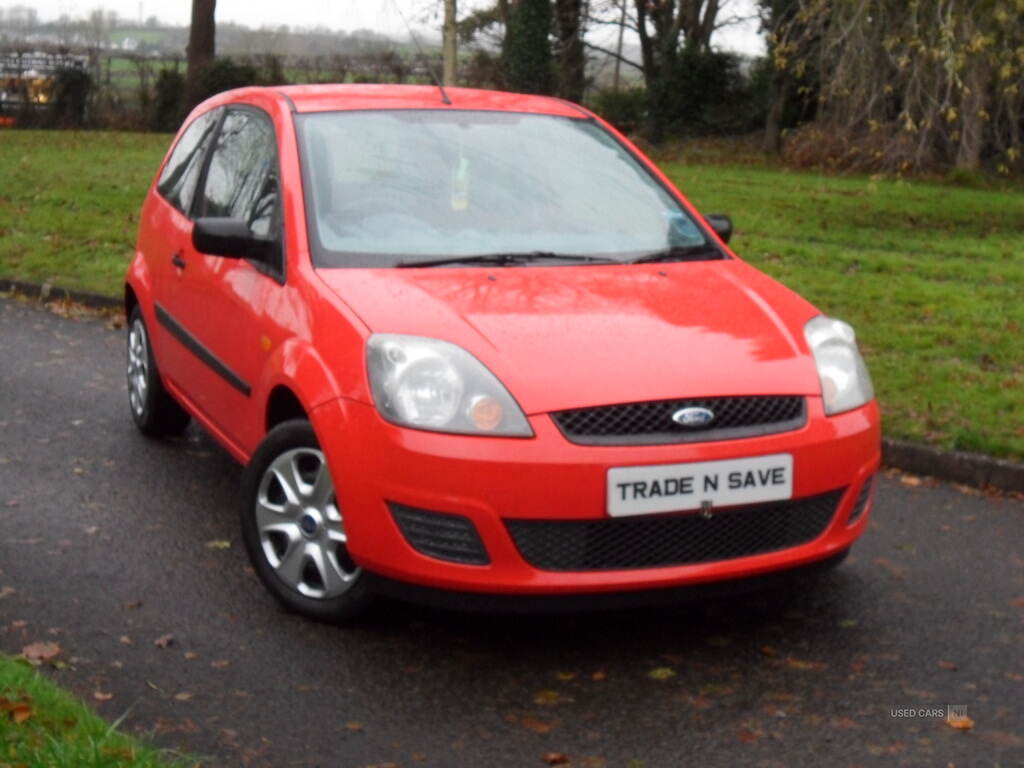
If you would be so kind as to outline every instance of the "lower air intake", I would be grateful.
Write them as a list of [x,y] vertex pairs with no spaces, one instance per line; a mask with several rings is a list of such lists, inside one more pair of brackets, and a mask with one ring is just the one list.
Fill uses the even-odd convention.
[[465,516],[431,511],[388,502],[388,506],[394,519],[406,541],[417,551],[432,558],[464,564],[485,565],[491,563],[488,554],[472,521]]
[[506,525],[520,553],[527,562],[539,569],[553,571],[592,571],[651,568],[727,560],[782,550],[810,542],[822,534],[830,524],[845,488],[801,499],[717,510],[709,519],[697,512],[665,516],[590,520],[507,520]]

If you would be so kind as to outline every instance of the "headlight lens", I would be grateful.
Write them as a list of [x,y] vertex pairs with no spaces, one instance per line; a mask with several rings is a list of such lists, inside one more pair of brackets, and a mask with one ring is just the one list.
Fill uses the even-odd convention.
[[857,348],[854,330],[849,324],[833,318],[819,316],[809,320],[804,329],[805,337],[814,357],[821,384],[825,413],[831,415],[847,411],[865,404],[873,398],[874,394],[872,382],[865,363]]
[[482,363],[461,347],[437,339],[395,334],[374,334],[367,343],[368,372],[375,405],[383,417],[394,423],[420,429],[456,433],[530,437],[533,433],[521,409],[502,384]]

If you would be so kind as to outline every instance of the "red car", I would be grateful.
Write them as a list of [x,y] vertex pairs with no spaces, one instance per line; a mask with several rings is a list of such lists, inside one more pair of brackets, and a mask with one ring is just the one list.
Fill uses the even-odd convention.
[[243,538],[259,578],[287,607],[315,618],[354,617],[379,591],[495,608],[588,603],[630,604],[836,564],[866,528],[880,456],[880,418],[853,331],[739,259],[726,245],[732,227],[727,217],[702,216],[655,166],[615,129],[582,107],[554,98],[421,86],[335,85],[243,89],[222,94],[195,108],[167,155],[143,206],[137,250],[126,276],[129,400],[134,421],[148,436],[180,432],[192,418],[244,466]]

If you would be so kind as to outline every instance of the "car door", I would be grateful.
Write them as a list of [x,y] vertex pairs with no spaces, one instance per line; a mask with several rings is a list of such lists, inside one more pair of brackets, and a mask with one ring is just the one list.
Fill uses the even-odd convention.
[[139,251],[144,255],[152,281],[156,324],[151,330],[155,352],[163,375],[176,385],[182,381],[191,362],[191,354],[174,335],[167,320],[179,313],[181,272],[186,254],[191,248],[192,210],[196,192],[209,150],[224,110],[217,108],[198,116],[182,133],[161,173],[156,185],[156,194],[147,201],[140,224]]
[[209,217],[243,219],[253,236],[273,242],[275,257],[271,263],[201,254],[188,244],[179,269],[178,291],[171,321],[178,341],[191,353],[177,386],[227,439],[239,446],[252,445],[262,426],[262,415],[252,396],[270,343],[264,313],[284,284],[284,265],[281,231],[279,176],[276,139],[270,116],[254,107],[228,107],[209,153],[191,211],[193,219]]

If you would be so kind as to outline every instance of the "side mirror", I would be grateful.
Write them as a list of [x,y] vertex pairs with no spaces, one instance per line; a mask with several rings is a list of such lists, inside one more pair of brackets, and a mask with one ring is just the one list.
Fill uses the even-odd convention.
[[208,217],[196,219],[192,233],[192,244],[199,253],[230,258],[243,258],[263,262],[270,262],[276,244],[272,241],[255,237],[244,220],[231,218]]
[[723,242],[728,243],[733,233],[733,225],[730,217],[725,214],[706,214],[705,219],[718,236],[722,239]]

